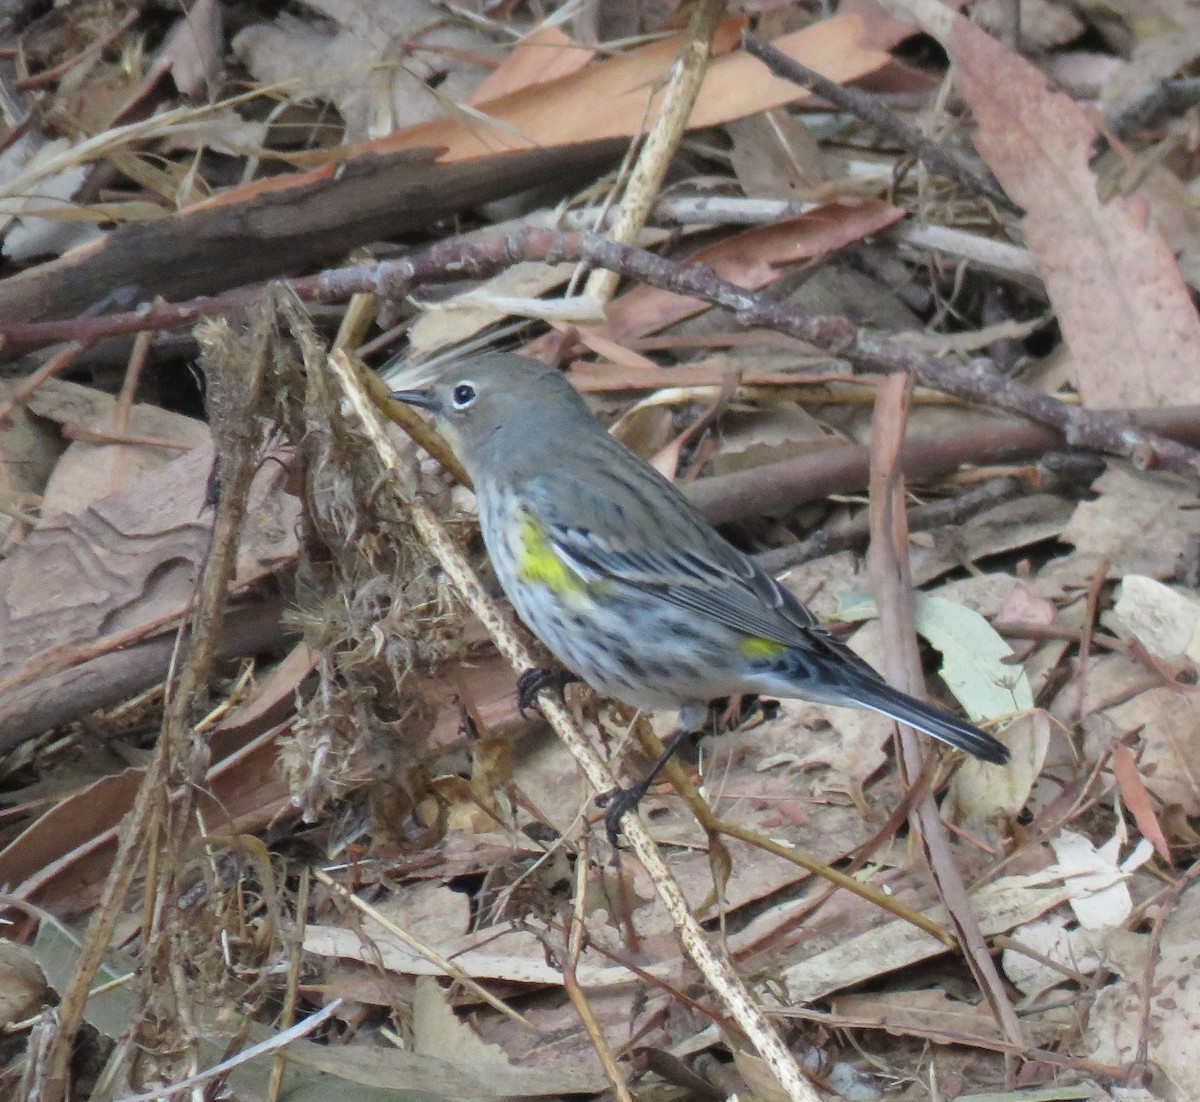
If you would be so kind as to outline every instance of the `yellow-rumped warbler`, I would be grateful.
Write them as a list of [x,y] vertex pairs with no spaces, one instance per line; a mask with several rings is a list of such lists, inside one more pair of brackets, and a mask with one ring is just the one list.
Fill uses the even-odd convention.
[[[645,710],[679,709],[680,733],[699,730],[712,700],[737,694],[764,694],[874,710],[995,764],[1010,759],[1005,745],[968,722],[889,686],[868,664],[823,629],[811,611],[717,533],[677,489],[600,425],[572,385],[552,367],[512,354],[487,354],[453,366],[427,391],[397,391],[393,397],[431,412],[474,482],[483,537],[499,581],[521,618],[567,667],[599,692]],[[616,820],[644,791],[649,777],[617,811]]]

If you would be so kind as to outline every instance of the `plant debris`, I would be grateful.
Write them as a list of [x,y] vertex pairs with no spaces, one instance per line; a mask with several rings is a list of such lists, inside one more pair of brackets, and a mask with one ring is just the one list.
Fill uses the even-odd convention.
[[[1200,12],[1191,4],[886,0],[571,4],[206,0],[180,6],[83,0],[53,7],[16,2],[0,13],[5,131],[0,160],[0,886],[0,1094],[40,1102],[183,1097],[527,1098],[1052,1099],[1183,1102],[1194,1078],[1200,807],[1200,319],[1196,307]],[[996,768],[921,744],[884,717],[793,700],[722,702],[707,736],[670,764],[613,850],[595,795],[645,770],[671,726],[575,686],[518,709],[516,675],[548,658],[503,606],[478,536],[472,490],[430,429],[387,397],[487,348],[554,361],[606,423],[892,682],[958,710],[1005,741],[1013,760]]]

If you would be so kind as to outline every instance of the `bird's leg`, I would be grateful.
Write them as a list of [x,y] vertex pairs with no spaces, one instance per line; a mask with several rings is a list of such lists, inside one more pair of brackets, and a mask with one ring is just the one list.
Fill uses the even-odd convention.
[[563,668],[534,667],[526,670],[518,677],[517,686],[518,694],[517,703],[519,714],[524,718],[529,711],[540,711],[537,702],[538,695],[544,690],[556,690],[561,694],[567,685],[582,680],[579,676]]
[[626,812],[636,808],[668,761],[689,737],[705,732],[704,722],[707,717],[707,705],[688,704],[680,710],[678,726],[667,741],[661,753],[641,780],[631,786],[624,788],[619,787],[597,797],[597,805],[606,808],[604,817],[607,836],[614,848],[618,846],[621,820]]
[[616,788],[597,797],[597,804],[605,809],[604,817],[607,836],[614,848],[618,845],[621,820],[626,812],[636,808],[669,760],[687,738],[696,733],[682,727],[673,732],[664,749],[644,777],[632,786]]

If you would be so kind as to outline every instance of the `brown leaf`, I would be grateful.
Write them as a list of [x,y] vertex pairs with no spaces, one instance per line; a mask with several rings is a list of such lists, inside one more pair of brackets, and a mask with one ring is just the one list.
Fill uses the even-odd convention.
[[[832,203],[790,220],[736,234],[697,252],[689,260],[711,266],[719,275],[749,289],[757,289],[779,278],[779,267],[835,250],[889,226],[903,217],[903,211],[881,200],[867,200],[860,203]],[[651,333],[709,308],[705,302],[642,285],[619,297],[609,308],[609,335],[621,341]]]
[[1024,227],[1027,243],[1035,254],[1072,357],[1075,381],[1086,406],[1097,408],[1186,404],[1200,396],[1200,322],[1175,259],[1159,231],[1147,225],[1146,205],[1136,198],[1101,202],[1088,161],[1096,131],[1085,111],[1067,96],[1050,91],[1044,77],[1027,61],[933,0],[903,0],[903,4],[944,46],[957,66],[958,86],[979,124],[974,142],[1009,195],[1027,211]]
[[1122,743],[1116,743],[1112,750],[1112,767],[1126,805],[1132,813],[1142,835],[1154,845],[1156,852],[1169,864],[1173,863],[1170,850],[1151,801],[1150,795],[1140,775],[1136,761],[1130,748]]
[[47,986],[33,950],[27,946],[6,940],[0,940],[0,1027],[7,1028],[10,1023],[23,1019],[40,1011],[47,990]]
[[[1148,1043],[1148,1058],[1166,1090],[1158,1096],[1179,1101],[1193,1096],[1186,1084],[1194,1081],[1200,1055],[1200,971],[1196,966],[1196,927],[1200,914],[1200,890],[1193,883],[1166,915],[1156,960],[1150,936],[1121,932],[1119,937],[1110,936],[1106,944],[1109,958],[1122,980],[1100,991],[1090,1013],[1085,1046],[1091,1059],[1110,1065],[1128,1064],[1137,1057],[1140,1041]],[[1149,991],[1144,987],[1148,977],[1153,980]]]
[[570,75],[584,68],[595,55],[595,51],[575,41],[556,27],[544,25],[530,32],[511,50],[505,59],[474,91],[467,102],[475,106],[530,86]]
[[[654,90],[674,61],[680,39],[672,37],[598,63],[564,77],[523,88],[480,105],[487,117],[456,115],[413,126],[343,152],[387,152],[418,147],[442,147],[444,161],[482,156],[503,148],[516,149],[576,142],[581,133],[593,138],[635,135],[640,131],[649,111],[654,114],[663,92]],[[712,126],[806,98],[807,92],[793,84],[766,74],[759,63],[743,51],[726,52],[736,40],[741,21],[728,19],[717,32],[713,58],[688,125],[691,129]],[[886,64],[887,55],[857,45],[862,23],[855,17],[838,17],[819,22],[773,42],[777,49],[839,81],[853,80]]]

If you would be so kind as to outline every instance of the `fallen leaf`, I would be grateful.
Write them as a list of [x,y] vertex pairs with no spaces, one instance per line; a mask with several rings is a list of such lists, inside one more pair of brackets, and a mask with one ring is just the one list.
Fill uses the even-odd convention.
[[985,1004],[975,1005],[950,998],[944,991],[936,989],[876,993],[869,995],[854,994],[837,996],[830,1001],[835,1014],[854,1019],[854,1028],[879,1028],[893,1034],[926,1038],[940,1044],[963,1044],[987,1047],[1001,1047],[1007,1042]]
[[11,1024],[31,1016],[41,1010],[47,986],[33,950],[29,947],[10,940],[0,939],[0,1028],[6,1029]]
[[1194,484],[1159,472],[1139,472],[1113,462],[1091,488],[1097,495],[1094,500],[1079,502],[1059,538],[1075,547],[1074,553],[1051,560],[1042,571],[1043,581],[1056,580],[1066,587],[1087,588],[1103,561],[1107,563],[1107,578],[1120,578],[1133,573],[1161,579],[1172,577],[1190,538],[1200,533],[1200,511],[1195,508],[1196,497]]
[[1111,762],[1114,775],[1120,788],[1122,797],[1144,838],[1150,841],[1159,855],[1169,866],[1172,862],[1170,850],[1147,789],[1140,775],[1137,763],[1130,748],[1123,743],[1115,743],[1112,748]]
[[[648,115],[652,118],[662,101],[661,81],[675,60],[680,38],[671,37],[589,66],[570,75],[533,85],[478,105],[474,114],[449,116],[407,128],[342,153],[385,152],[422,147],[442,148],[444,160],[458,160],[498,151],[569,143],[586,133],[592,138],[631,137],[640,132]],[[757,60],[741,50],[727,52],[736,41],[742,23],[726,19],[714,40],[714,54],[688,125],[692,129],[708,127],[807,98],[807,91],[790,82],[768,75]],[[857,45],[862,23],[855,17],[838,17],[820,21],[802,30],[775,40],[773,44],[789,56],[817,68],[833,80],[849,81],[880,68],[889,60],[883,52],[864,49]]]
[[725,127],[734,142],[730,154],[731,166],[744,193],[749,197],[815,201],[828,177],[824,166],[825,158],[818,141],[802,120],[778,108],[729,123]]
[[[792,219],[733,235],[695,253],[687,260],[711,267],[718,275],[748,289],[758,289],[780,277],[779,266],[821,255],[888,227],[903,217],[903,211],[881,200],[865,200],[859,203],[832,203]],[[641,284],[609,305],[607,336],[623,342],[650,333],[709,309],[708,303]]]
[[1200,602],[1154,579],[1136,574],[1128,574],[1122,580],[1119,594],[1111,612],[1102,618],[1102,622],[1114,628],[1123,640],[1135,635],[1151,654],[1169,661],[1185,657],[1194,664],[1200,664]]
[[1137,198],[1101,202],[1089,161],[1097,132],[1085,110],[1064,94],[1050,91],[1045,78],[1032,64],[935,0],[893,0],[891,7],[909,12],[949,53],[955,65],[956,81],[978,124],[975,144],[1009,196],[1027,212],[1023,224],[1027,245],[1034,252],[1071,354],[1076,385],[1089,408],[1147,407],[1195,403],[1200,395],[1200,320],[1173,254],[1160,233],[1147,223],[1145,202]]
[[372,3],[361,0],[325,0],[317,5],[324,19],[305,19],[286,11],[272,22],[250,24],[233,37],[232,52],[261,84],[284,84],[293,98],[315,97],[335,104],[354,141],[377,136],[440,116],[445,102],[464,101],[488,72],[479,61],[493,45],[486,35],[466,21],[447,20],[430,0],[407,0],[401,4]]
[[474,90],[467,100],[468,104],[477,105],[534,85],[570,75],[584,68],[595,57],[595,50],[576,42],[556,26],[542,25],[527,34],[514,46],[496,69]]
[[[482,980],[504,980],[511,983],[562,986],[563,972],[546,959],[544,945],[531,931],[516,930],[500,932],[490,929],[477,934],[446,938],[430,947],[449,958],[470,977]],[[316,956],[334,956],[369,962],[400,973],[421,976],[442,976],[442,969],[384,930],[374,931],[366,938],[356,930],[310,923],[305,929],[304,950]],[[637,977],[623,966],[611,964],[598,954],[588,954],[577,967],[578,982],[585,987],[637,983]],[[649,965],[646,970],[665,979],[678,973],[678,962],[665,961]]]
[[1124,861],[1117,861],[1122,840],[1115,835],[1098,848],[1079,832],[1063,829],[1050,842],[1058,863],[1058,871],[1066,878],[1071,891],[1070,906],[1081,926],[1088,930],[1101,931],[1120,926],[1132,911],[1132,899],[1125,878],[1149,858],[1153,849],[1147,841],[1141,840]]
[[1107,709],[1098,718],[1111,724],[1111,735],[1118,739],[1138,733],[1142,746],[1139,774],[1147,789],[1164,804],[1179,804],[1191,815],[1200,814],[1200,706],[1195,692],[1181,692],[1168,686],[1146,690],[1121,703]]
[[[1096,939],[1085,930],[1070,922],[1067,914],[1057,913],[1016,928],[1011,933],[1012,939],[1033,952],[1074,972],[1090,975],[1100,966],[1101,959],[1096,947]],[[1069,980],[1063,971],[1016,949],[1006,948],[1002,955],[1002,966],[1009,980],[1027,996],[1038,995]]]
[[[807,959],[783,967],[779,974],[792,1003],[807,1003],[831,993],[947,952],[945,945],[930,934],[902,920],[891,920],[864,934],[851,938],[832,948],[817,952]],[[971,897],[983,934],[990,936],[1029,922],[1057,906],[1071,896],[1071,889],[1062,883],[1060,873],[1046,872],[1037,875],[1007,877],[986,886]],[[940,907],[924,912],[937,921],[945,923],[945,912]]]
[[987,824],[1002,814],[1016,816],[1024,808],[1042,771],[1050,745],[1052,729],[1052,719],[1043,709],[1035,709],[1018,716],[1004,727],[1002,739],[1011,754],[1010,762],[1002,769],[968,756],[955,772],[942,807],[943,814],[954,821],[966,824]]
[[[1150,936],[1119,931],[1107,941],[1109,963],[1119,972],[1121,980],[1100,990],[1089,1014],[1086,1041],[1088,1058],[1107,1065],[1129,1065],[1137,1056],[1140,1041],[1146,1041],[1148,1062],[1155,1070],[1155,1097],[1182,1102],[1195,1098],[1194,1082],[1200,1062],[1200,970],[1196,966],[1196,930],[1200,920],[1200,890],[1194,885],[1187,889],[1166,915],[1155,959],[1150,962]],[[1151,990],[1144,989],[1147,976],[1153,977]]]

